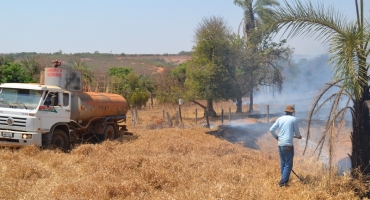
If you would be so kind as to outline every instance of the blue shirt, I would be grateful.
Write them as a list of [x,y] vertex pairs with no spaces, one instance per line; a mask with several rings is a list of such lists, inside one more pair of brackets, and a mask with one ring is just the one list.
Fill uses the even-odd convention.
[[[293,146],[293,142],[294,134],[298,137],[301,136],[299,131],[298,124],[296,117],[289,115],[285,115],[278,118],[275,123],[271,126],[270,131],[273,136],[278,139],[278,146]],[[274,131],[279,127],[279,131],[278,136]]]

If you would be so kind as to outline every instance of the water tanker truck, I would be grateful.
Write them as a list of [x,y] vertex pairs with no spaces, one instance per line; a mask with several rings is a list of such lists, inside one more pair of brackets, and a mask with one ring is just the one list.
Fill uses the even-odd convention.
[[126,99],[120,95],[114,94],[94,92],[84,92],[82,86],[82,77],[80,71],[71,69],[55,68],[46,68],[41,74],[40,83],[36,84],[18,83],[4,83],[0,85],[0,146],[16,147],[20,147],[33,144],[42,147],[54,147],[67,150],[72,143],[91,140],[100,141],[116,138],[120,134],[127,132],[126,123],[126,115],[128,111],[128,105]]

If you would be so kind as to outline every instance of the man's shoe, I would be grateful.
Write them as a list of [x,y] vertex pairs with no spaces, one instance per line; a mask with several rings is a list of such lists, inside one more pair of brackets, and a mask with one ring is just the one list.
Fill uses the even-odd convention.
[[279,185],[281,187],[286,187],[288,185],[285,183],[281,184],[280,182]]

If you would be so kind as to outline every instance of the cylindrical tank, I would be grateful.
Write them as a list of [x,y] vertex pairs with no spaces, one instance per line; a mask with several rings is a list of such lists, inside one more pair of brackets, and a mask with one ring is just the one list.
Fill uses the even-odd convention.
[[76,121],[80,120],[85,121],[89,120],[94,117],[124,116],[128,111],[128,105],[126,99],[120,95],[114,94],[105,93],[85,92],[75,92],[72,94],[71,105],[71,119]]

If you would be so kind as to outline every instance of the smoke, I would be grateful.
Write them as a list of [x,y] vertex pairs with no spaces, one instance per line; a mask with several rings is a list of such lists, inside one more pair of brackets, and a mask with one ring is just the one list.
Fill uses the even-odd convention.
[[[304,127],[309,112],[312,108],[313,103],[317,96],[327,84],[327,83],[332,82],[334,75],[333,68],[328,61],[330,57],[325,54],[311,59],[302,59],[293,62],[291,67],[286,67],[284,70],[285,79],[282,92],[279,94],[263,89],[255,95],[254,102],[260,106],[259,110],[263,112],[267,112],[267,105],[269,105],[269,113],[278,113],[282,115],[284,114],[284,110],[287,104],[294,104],[296,112],[295,115],[300,122],[300,127]],[[323,120],[327,119],[332,103],[329,101],[320,109],[318,113],[313,116],[313,120],[315,120],[315,125],[323,127],[325,124]],[[340,174],[351,168],[351,163],[348,156],[345,156],[336,163]],[[326,166],[329,164],[329,153],[324,149],[320,158]],[[330,95],[337,91],[339,89],[332,88],[323,96],[322,100],[327,98]],[[308,143],[308,147],[316,147],[317,145],[316,141],[309,140]],[[352,120],[349,112],[347,112],[345,118],[346,122]],[[302,146],[306,145],[305,139],[300,140],[298,145]],[[344,106],[343,100],[341,107]],[[345,123],[348,125],[352,123]]]
[[[332,70],[334,68],[328,63],[329,56],[325,54],[322,55],[309,60],[307,59],[292,60],[291,65],[285,68],[283,73],[285,78],[282,92],[280,93],[270,91],[269,88],[262,88],[255,94],[254,103],[260,106],[259,110],[263,112],[267,112],[267,105],[269,105],[269,113],[279,113],[284,114],[284,109],[287,104],[294,104],[296,112],[295,114],[298,119],[306,119],[309,111],[312,107],[313,102],[319,93],[327,84],[333,80],[334,74]],[[331,105],[329,101],[313,118],[315,120],[323,120],[327,118]],[[326,94],[323,99],[333,93],[336,89],[331,89]],[[351,120],[349,113],[345,120]]]

